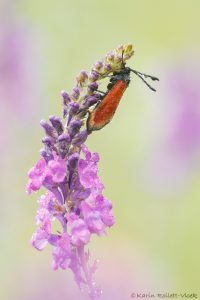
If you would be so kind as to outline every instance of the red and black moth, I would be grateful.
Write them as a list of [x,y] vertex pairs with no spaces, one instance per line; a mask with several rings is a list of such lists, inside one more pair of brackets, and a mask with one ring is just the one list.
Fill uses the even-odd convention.
[[130,73],[132,72],[138,76],[152,91],[156,91],[144,78],[149,78],[154,81],[160,80],[156,77],[139,72],[128,67],[125,67],[125,63],[123,63],[123,68],[119,71],[113,73],[110,77],[110,81],[107,87],[107,91],[102,97],[93,110],[89,114],[87,121],[87,131],[90,133],[95,130],[99,130],[111,121],[122,97],[131,80],[130,77]]

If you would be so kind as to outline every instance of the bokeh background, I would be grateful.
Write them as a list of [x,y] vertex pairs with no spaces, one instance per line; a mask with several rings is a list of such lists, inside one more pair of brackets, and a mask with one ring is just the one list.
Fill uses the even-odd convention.
[[74,84],[77,73],[82,69],[89,70],[93,63],[120,44],[130,42],[134,44],[135,54],[129,63],[131,67],[159,77],[160,81],[156,86],[158,92],[152,93],[139,79],[134,77],[122,100],[113,121],[102,130],[91,135],[87,142],[90,149],[100,153],[100,175],[106,187],[105,194],[113,203],[116,223],[106,237],[93,239],[90,246],[92,257],[99,259],[99,268],[96,274],[96,280],[101,284],[103,291],[102,300],[122,300],[131,299],[131,293],[197,293],[200,298],[200,104],[200,17],[200,0],[125,0],[121,1],[107,0],[60,0],[56,1],[48,0],[0,0],[0,166],[1,170],[0,191],[0,299],[9,300],[22,300],[87,299],[84,293],[80,293],[74,282],[70,271],[51,271],[51,249],[46,249],[40,253],[30,247],[29,240],[35,229],[34,221],[38,195],[33,195],[30,199],[26,194],[27,171],[38,159],[43,133],[39,125],[39,120],[52,114],[61,115],[60,90],[65,89],[70,91]]

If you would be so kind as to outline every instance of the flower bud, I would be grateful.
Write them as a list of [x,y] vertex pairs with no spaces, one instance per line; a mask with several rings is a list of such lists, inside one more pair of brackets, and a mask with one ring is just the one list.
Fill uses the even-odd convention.
[[97,71],[93,70],[92,70],[90,74],[90,79],[89,77],[90,81],[97,81],[99,78],[99,73]]
[[53,159],[53,154],[51,152],[44,149],[41,149],[40,151],[40,155],[44,158],[47,163],[51,160]]
[[70,109],[69,113],[70,115],[74,115],[78,112],[79,108],[79,104],[77,102],[74,102],[70,103]]
[[79,146],[85,142],[88,136],[88,134],[87,130],[85,130],[76,135],[74,139],[72,140],[72,144],[76,146]]
[[117,53],[122,52],[124,50],[124,46],[123,45],[119,45],[116,50]]
[[132,52],[126,53],[124,56],[125,61],[126,60],[130,59],[133,55],[134,54],[134,50],[130,51]]
[[102,61],[97,61],[94,66],[94,67],[96,70],[100,70],[103,66],[103,65]]
[[69,95],[66,91],[62,90],[61,93],[61,95],[63,99],[63,103],[64,105],[68,105],[68,104],[71,100],[70,96]]
[[73,153],[73,154],[69,156],[68,161],[68,166],[70,170],[75,170],[77,166],[79,158],[79,154],[77,153]]
[[82,122],[79,120],[73,120],[70,125],[68,130],[69,134],[72,138],[78,133],[82,125]]
[[81,84],[81,85],[87,81],[88,77],[88,75],[86,71],[82,70],[77,77],[77,82]]
[[87,107],[89,107],[95,104],[99,101],[100,98],[99,97],[91,96],[92,97],[88,97],[85,104],[86,104]]
[[50,116],[49,119],[51,123],[57,132],[59,136],[60,135],[62,134],[64,130],[63,125],[60,119],[61,118],[59,118],[55,116]]
[[112,69],[111,65],[109,64],[105,64],[104,69],[107,71],[111,71]]
[[76,87],[73,88],[72,96],[76,99],[78,99],[80,94],[80,88]]
[[124,54],[127,54],[132,52],[133,45],[131,44],[127,44],[123,46],[124,52]]
[[70,138],[69,134],[63,133],[64,134],[60,135],[58,139],[59,145],[61,149],[65,149],[65,148],[69,147],[71,140],[71,136]]
[[91,92],[92,92],[98,89],[98,84],[96,82],[92,82],[88,87],[88,91]]
[[59,152],[60,152],[62,158],[64,158],[68,151],[70,146],[71,140],[71,136],[70,138],[69,134],[64,133],[58,137],[59,148]]
[[113,62],[115,57],[114,53],[112,52],[108,53],[108,55],[106,57],[109,62]]
[[69,134],[64,133],[58,137],[58,141],[61,142],[70,143],[71,142],[71,138],[70,138]]
[[42,120],[41,119],[40,124],[43,128],[44,129],[46,134],[51,137],[54,138],[58,137],[57,136],[56,129],[55,131],[54,127],[49,124],[48,123],[46,120]]
[[47,136],[46,136],[42,139],[42,143],[46,145],[48,148],[53,148],[51,147],[55,144],[54,143],[51,137]]

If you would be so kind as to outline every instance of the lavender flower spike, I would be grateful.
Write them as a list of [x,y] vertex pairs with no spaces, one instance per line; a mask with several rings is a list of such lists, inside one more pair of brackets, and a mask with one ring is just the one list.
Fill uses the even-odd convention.
[[[28,176],[27,192],[30,194],[44,187],[47,191],[39,198],[39,206],[36,217],[37,231],[33,234],[32,241],[32,245],[38,250],[43,250],[48,244],[52,246],[52,254],[53,258],[52,267],[55,271],[59,268],[64,269],[71,269],[78,286],[83,285],[87,287],[88,294],[91,300],[98,299],[102,293],[100,288],[96,284],[94,280],[94,274],[96,270],[96,262],[91,263],[88,253],[85,249],[93,234],[100,236],[106,234],[106,229],[114,224],[114,220],[111,202],[105,198],[103,194],[104,186],[98,176],[98,168],[99,154],[90,152],[84,144],[89,134],[85,125],[85,118],[91,108],[100,100],[100,96],[97,90],[98,86],[98,82],[110,73],[115,72],[120,69],[125,61],[133,55],[132,46],[128,44],[119,47],[109,54],[101,61],[97,61],[89,73],[82,70],[76,79],[77,83],[70,94],[62,90],[61,94],[63,99],[63,113],[64,119],[54,116],[49,117],[50,123],[42,119],[40,123],[45,132],[45,136],[42,140],[44,147],[40,152],[41,157],[34,167],[29,171]],[[60,222],[62,230],[52,231],[52,225],[55,220]]]

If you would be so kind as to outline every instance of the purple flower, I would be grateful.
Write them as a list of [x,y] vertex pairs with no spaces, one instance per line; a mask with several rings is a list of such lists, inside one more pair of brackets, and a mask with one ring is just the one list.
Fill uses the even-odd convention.
[[54,160],[50,160],[48,164],[49,173],[48,171],[47,175],[48,174],[52,176],[52,180],[56,183],[63,182],[64,179],[66,175],[67,170],[66,161],[62,159],[59,159],[55,153],[55,155]]
[[[82,144],[77,152],[68,155],[64,158],[59,157],[59,151],[52,150],[51,154],[53,158],[47,162],[42,157],[35,166],[29,172],[29,180],[27,188],[28,193],[38,190],[42,185],[48,189],[46,194],[41,196],[39,200],[39,206],[36,217],[36,224],[40,226],[32,238],[32,245],[38,250],[43,250],[49,243],[53,248],[53,261],[52,266],[54,270],[60,268],[64,269],[68,268],[72,270],[75,279],[78,285],[81,283],[86,283],[90,294],[94,295],[98,289],[95,291],[91,284],[94,272],[94,267],[87,267],[87,272],[85,266],[88,262],[84,253],[84,248],[89,242],[92,234],[102,235],[106,233],[106,228],[114,225],[114,218],[112,212],[112,206],[110,201],[106,200],[102,194],[104,187],[98,176],[98,167],[99,155],[96,153],[91,153],[86,146]],[[56,235],[52,230],[52,225],[55,219],[60,223],[62,230],[58,229]],[[82,257],[82,262],[85,265],[80,264],[80,252]],[[50,147],[47,151],[51,151]]]
[[53,153],[54,159],[49,161],[48,164],[46,162],[44,158],[41,158],[35,166],[28,173],[29,179],[27,187],[27,191],[30,195],[33,191],[35,191],[39,190],[42,185],[46,182],[58,183],[63,181],[66,175],[67,169],[66,163],[65,160],[61,159],[57,156],[55,152]]
[[37,225],[45,223],[45,221],[51,218],[51,215],[49,209],[48,211],[48,206],[50,202],[53,198],[53,194],[51,192],[47,192],[46,194],[41,196],[38,202],[39,202],[39,208],[36,215],[35,221]]
[[[90,264],[89,256],[85,249],[94,233],[100,236],[105,234],[107,228],[114,224],[114,218],[112,212],[112,203],[103,196],[104,186],[98,176],[98,170],[99,154],[90,152],[84,144],[89,134],[86,127],[81,131],[81,127],[85,125],[85,117],[89,111],[89,107],[95,104],[101,99],[100,95],[96,91],[98,84],[96,81],[101,79],[108,74],[119,69],[122,63],[119,59],[119,52],[122,57],[122,51],[124,51],[124,59],[125,61],[130,53],[125,45],[124,47],[117,49],[113,52],[112,63],[109,68],[106,67],[111,58],[106,56],[102,62],[97,62],[91,71],[89,77],[87,72],[81,71],[77,78],[77,84],[73,89],[71,95],[62,90],[64,121],[55,116],[49,116],[50,123],[42,119],[40,123],[44,130],[45,136],[42,140],[44,147],[40,152],[41,157],[38,162],[28,173],[29,179],[27,186],[27,191],[29,194],[43,187],[47,190],[46,194],[41,196],[39,200],[39,206],[35,220],[37,225],[39,226],[32,238],[32,244],[36,249],[41,250],[45,248],[48,244],[52,246],[53,250],[52,252],[53,260],[52,266],[54,270],[59,268],[71,270],[78,285],[84,284],[87,286],[89,295],[92,300],[98,299],[101,293],[99,289],[94,282],[94,273],[96,269],[96,263]],[[54,221],[56,220],[59,225],[55,229]]]
[[85,220],[90,231],[90,232],[95,233],[98,235],[101,235],[105,233],[105,226],[101,218],[101,213],[98,211],[93,210],[95,211],[91,211],[85,216]]
[[43,183],[46,166],[46,163],[44,159],[42,157],[37,163],[35,166],[36,167],[31,168],[29,172],[28,171],[29,180],[27,186],[27,191],[30,195],[33,191],[35,191],[39,190]]
[[111,227],[114,223],[115,222],[114,217],[112,213],[112,205],[111,201],[110,201],[106,199],[101,195],[98,195],[95,200],[96,200],[95,202],[96,210],[97,208],[100,212],[101,210],[101,218],[105,226]]
[[98,167],[97,164],[99,160],[99,156],[97,153],[93,153],[93,154],[89,151],[85,145],[82,145],[82,150],[84,154],[85,158],[86,159],[80,159],[78,169],[81,184],[86,188],[90,188],[94,186],[95,186],[96,189],[103,189],[103,186],[99,179],[98,174],[97,176],[98,171]]
[[71,261],[72,257],[71,242],[70,236],[65,231],[59,239],[57,243],[56,247],[54,247],[52,255],[53,255],[53,259],[52,268],[56,271],[59,267],[63,269],[69,268]]
[[[84,218],[91,232],[95,233],[98,235],[105,233],[106,226],[107,227],[111,227],[114,223],[114,218],[112,212],[112,206],[111,202],[105,199],[101,193],[96,196],[94,196],[91,192],[91,194],[85,201],[81,203],[81,207]],[[94,224],[92,225],[93,221],[97,225],[96,230]]]
[[42,227],[39,227],[37,231],[33,235],[31,241],[32,245],[38,250],[43,250],[48,244],[48,238],[49,240],[51,230],[50,225],[50,220],[49,222],[48,220],[43,223]]
[[70,220],[70,216],[69,215],[68,220],[71,231],[71,242],[73,245],[80,246],[85,245],[89,242],[90,238],[90,232],[88,229],[87,225],[83,219],[79,218]]

